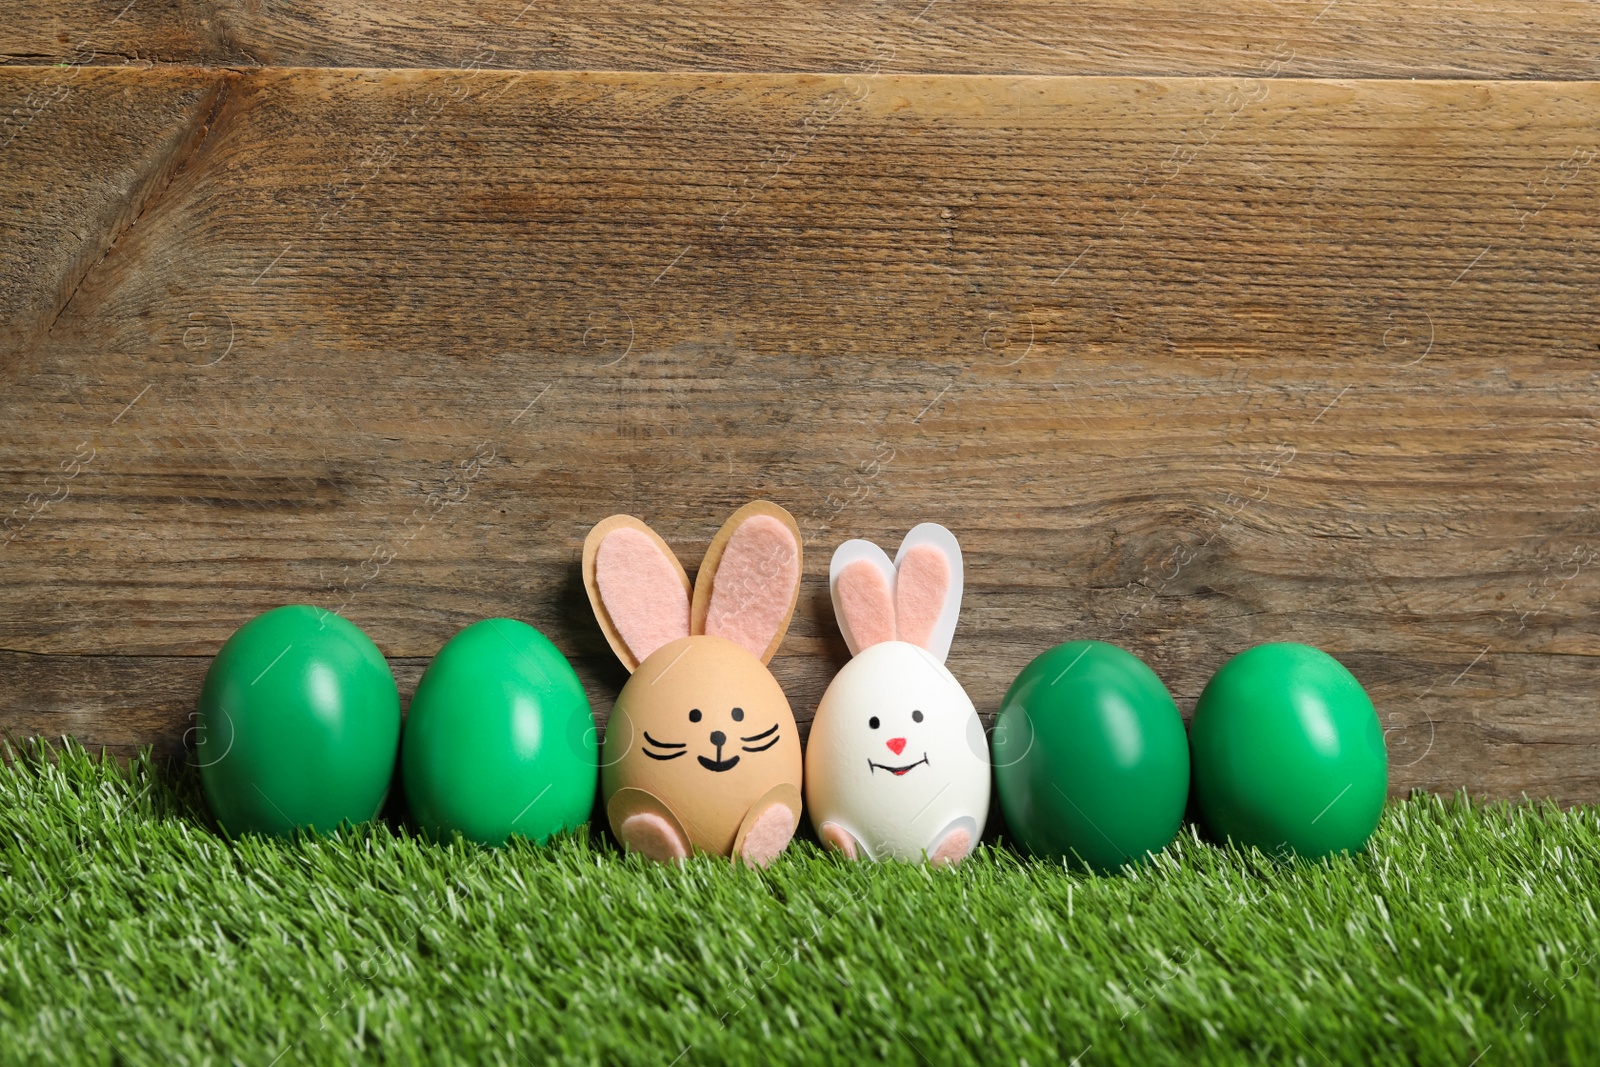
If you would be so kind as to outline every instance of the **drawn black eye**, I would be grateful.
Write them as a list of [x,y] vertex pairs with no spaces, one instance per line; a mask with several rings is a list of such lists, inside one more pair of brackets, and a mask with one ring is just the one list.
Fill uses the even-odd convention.
[[691,709],[688,716],[691,723],[698,723],[702,718],[702,712],[698,709]]
[[743,721],[745,714],[742,708],[734,707],[731,711],[731,716],[734,721]]
[[869,719],[869,727],[874,730],[878,729],[880,725],[880,721],[878,717],[874,716]]
[[919,723],[923,721],[923,713],[919,710],[914,710],[912,713],[912,718],[913,722]]

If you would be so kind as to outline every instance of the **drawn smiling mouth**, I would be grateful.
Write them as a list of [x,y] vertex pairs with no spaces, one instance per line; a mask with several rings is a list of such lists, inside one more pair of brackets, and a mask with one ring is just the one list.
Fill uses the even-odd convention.
[[929,763],[926,753],[923,758],[910,764],[898,767],[877,763],[869,759],[869,767],[873,774],[879,769],[883,769],[897,776],[902,776],[918,766]]
[[[778,735],[777,723],[755,735],[740,738],[744,751],[750,753],[764,752],[776,745],[780,739]],[[740,762],[741,758],[737,753],[725,759],[720,759],[722,748],[722,736],[719,731],[712,739],[717,745],[718,759],[713,760],[703,756],[697,756],[699,763],[705,768],[714,772],[728,771]]]

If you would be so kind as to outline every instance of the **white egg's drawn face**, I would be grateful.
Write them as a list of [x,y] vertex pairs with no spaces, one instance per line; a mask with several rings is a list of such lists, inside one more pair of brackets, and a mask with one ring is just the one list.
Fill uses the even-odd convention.
[[886,712],[871,715],[867,723],[869,731],[884,737],[883,746],[888,755],[881,751],[876,754],[886,760],[881,762],[869,752],[867,759],[870,773],[886,772],[895,776],[902,776],[929,764],[927,745],[920,746],[921,756],[915,759],[910,758],[919,749],[915,742],[927,715],[919,708],[913,708],[907,716]]
[[928,782],[965,771],[974,756],[967,738],[976,715],[968,698],[948,671],[925,650],[900,641],[870,647],[844,668],[825,696],[813,727],[813,745],[822,740],[842,773],[890,785],[897,779]]

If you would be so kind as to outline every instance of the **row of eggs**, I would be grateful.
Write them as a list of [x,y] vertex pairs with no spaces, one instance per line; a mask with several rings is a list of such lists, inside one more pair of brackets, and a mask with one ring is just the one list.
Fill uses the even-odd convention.
[[[504,618],[473,623],[446,643],[423,674],[402,727],[397,687],[383,655],[358,626],[312,606],[270,610],[245,624],[224,644],[206,676],[199,703],[196,757],[214,814],[225,831],[280,834],[370,820],[385,803],[396,767],[413,817],[426,834],[500,844],[513,834],[538,842],[587,822],[593,809],[602,761],[589,701],[566,657],[531,625]],[[1188,732],[1167,687],[1139,658],[1107,642],[1073,641],[1044,652],[1021,672],[1004,697],[991,734],[972,741],[990,767],[1006,823],[1019,845],[1035,855],[1072,858],[1105,871],[1159,852],[1177,835],[1192,791],[1200,815],[1217,836],[1275,853],[1313,857],[1361,849],[1378,823],[1387,789],[1387,759],[1377,715],[1357,680],[1332,657],[1305,644],[1260,644],[1228,661],[1204,689]]]

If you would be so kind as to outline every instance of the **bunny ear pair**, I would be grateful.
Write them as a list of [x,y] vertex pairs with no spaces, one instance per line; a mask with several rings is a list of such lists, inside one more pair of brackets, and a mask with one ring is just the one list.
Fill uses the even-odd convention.
[[938,524],[924,523],[909,531],[892,562],[883,550],[868,540],[845,541],[834,553],[830,568],[830,585],[837,621],[852,655],[880,642],[900,640],[922,647],[943,662],[947,656],[958,620],[963,584],[963,567],[960,547],[951,531]]
[[629,515],[615,515],[594,526],[584,542],[583,578],[594,612],[614,652],[630,672],[661,646],[694,633],[720,636],[738,643],[766,664],[776,652],[789,625],[798,597],[802,544],[797,524],[785,508],[758,500],[736,511],[713,538],[692,590],[686,572],[668,545],[643,522]]

